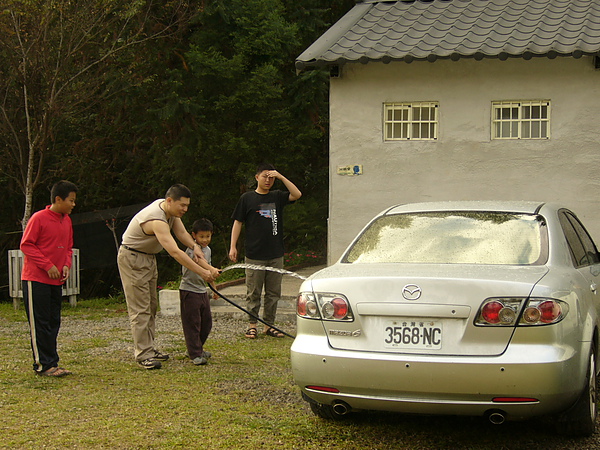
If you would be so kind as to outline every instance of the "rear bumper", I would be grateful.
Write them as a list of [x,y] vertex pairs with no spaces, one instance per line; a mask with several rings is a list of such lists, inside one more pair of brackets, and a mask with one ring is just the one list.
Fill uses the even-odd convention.
[[[502,410],[509,419],[521,419],[557,413],[570,407],[577,399],[584,383],[585,372],[580,369],[586,365],[580,359],[580,354],[571,347],[560,347],[521,345],[511,345],[509,350],[500,356],[486,357],[438,357],[338,350],[331,348],[325,336],[299,335],[291,347],[291,360],[294,379],[305,395],[315,402],[330,405],[343,401],[355,410],[376,410],[412,413],[485,416],[490,410]],[[533,401],[516,402],[493,401],[499,397],[519,397],[537,399]],[[340,392],[325,392],[319,388],[330,388]]]

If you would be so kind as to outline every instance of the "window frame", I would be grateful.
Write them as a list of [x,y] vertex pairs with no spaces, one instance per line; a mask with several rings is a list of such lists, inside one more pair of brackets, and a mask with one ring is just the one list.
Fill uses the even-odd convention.
[[[504,101],[492,101],[491,110],[491,140],[546,140],[550,139],[551,104],[550,100],[506,100]],[[508,117],[503,117],[502,111],[499,118],[497,112],[504,109],[510,110],[514,109],[517,113],[515,118],[511,111]],[[503,136],[503,124],[509,127],[509,136]],[[534,125],[538,126],[539,136],[537,137],[532,136]],[[534,117],[532,109],[539,106],[539,117]],[[545,117],[542,113],[545,107],[546,112]],[[545,126],[545,135],[543,132]]]
[[595,243],[583,225],[571,211],[562,208],[559,212],[559,221],[562,227],[563,233],[568,245],[573,264],[577,268],[581,268],[600,263],[600,257]]
[[[412,141],[437,141],[439,132],[439,102],[435,101],[422,101],[418,102],[383,102],[383,142]],[[422,108],[429,108],[428,118],[423,119],[420,114],[416,117],[415,111]],[[390,118],[388,113],[392,111],[402,111],[407,113],[405,117],[398,118],[394,117]],[[423,138],[420,132],[418,137],[415,137],[415,127],[419,127],[420,131],[427,126],[428,136]],[[396,124],[401,127],[400,138],[394,134]],[[389,136],[390,126],[392,137]],[[433,110],[433,117],[430,116]]]

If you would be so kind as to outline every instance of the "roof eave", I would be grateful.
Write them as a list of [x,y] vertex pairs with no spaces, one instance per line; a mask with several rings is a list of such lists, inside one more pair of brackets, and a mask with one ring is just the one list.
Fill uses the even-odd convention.
[[478,61],[485,59],[498,59],[502,61],[509,59],[519,59],[530,60],[534,58],[543,58],[554,59],[558,57],[570,57],[578,59],[584,56],[599,56],[600,52],[587,52],[578,50],[568,53],[560,53],[552,50],[543,54],[536,54],[529,52],[514,55],[503,52],[492,55],[488,55],[478,52],[471,55],[463,55],[456,53],[446,56],[442,56],[431,54],[426,57],[416,57],[409,55],[399,58],[388,56],[386,55],[380,58],[371,58],[364,56],[357,59],[351,59],[341,58],[331,61],[313,59],[311,60],[303,60],[299,58],[295,61],[295,66],[298,72],[310,69],[339,66],[349,63],[355,63],[366,64],[370,62],[381,62],[385,64],[392,62],[402,62],[409,63],[423,61],[434,62],[438,60],[448,60],[457,61],[461,59],[474,59]]

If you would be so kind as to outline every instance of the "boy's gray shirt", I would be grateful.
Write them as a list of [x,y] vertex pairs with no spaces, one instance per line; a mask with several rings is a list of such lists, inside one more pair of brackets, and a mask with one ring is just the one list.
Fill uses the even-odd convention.
[[[208,290],[207,286],[204,280],[198,275],[185,267],[182,267],[182,279],[180,285],[180,290],[184,290],[196,293],[206,293]],[[208,263],[211,264],[211,250],[209,246],[202,248],[202,250]],[[193,249],[186,249],[186,254],[193,259]]]

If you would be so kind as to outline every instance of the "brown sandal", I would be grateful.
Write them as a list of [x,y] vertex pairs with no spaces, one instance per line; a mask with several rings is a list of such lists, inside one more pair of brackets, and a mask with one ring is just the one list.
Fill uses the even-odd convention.
[[42,376],[55,377],[62,377],[73,373],[68,370],[60,367],[52,367],[42,372],[38,372],[38,374]]
[[256,338],[258,333],[256,328],[254,327],[250,327],[245,333],[245,337],[250,339],[254,339]]
[[283,333],[276,329],[272,327],[265,331],[265,335],[277,338],[283,338],[285,335]]

